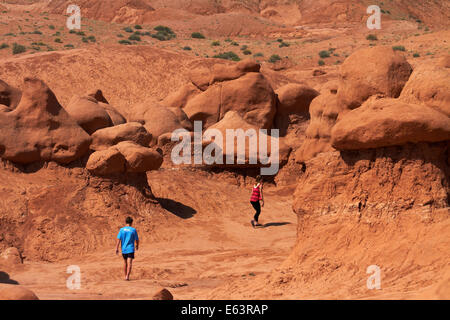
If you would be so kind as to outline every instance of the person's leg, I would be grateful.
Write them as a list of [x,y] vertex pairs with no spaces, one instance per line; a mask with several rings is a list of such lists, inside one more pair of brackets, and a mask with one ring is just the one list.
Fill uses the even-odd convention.
[[126,278],[128,281],[131,273],[132,267],[132,262],[133,260],[130,256],[127,260],[128,267],[127,270]]
[[251,203],[254,209],[255,209],[254,220],[257,224],[258,223],[258,219],[261,211],[261,209],[259,201],[251,201]]
[[255,211],[254,219],[258,225],[258,222],[259,216],[261,212],[261,208],[259,200],[257,203],[256,201],[254,208],[255,206],[256,213]]
[[128,267],[127,262],[128,259],[126,258],[122,259],[124,260],[124,274],[126,280],[127,278],[127,271]]

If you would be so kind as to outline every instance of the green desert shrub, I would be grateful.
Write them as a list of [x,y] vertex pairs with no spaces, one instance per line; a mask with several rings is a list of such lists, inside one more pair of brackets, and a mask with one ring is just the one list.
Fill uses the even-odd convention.
[[289,47],[290,45],[290,44],[285,42],[281,42],[279,46],[279,48],[285,47]]
[[15,54],[19,54],[25,52],[26,52],[26,47],[22,45],[15,43],[14,43],[12,48],[12,52],[15,56]]
[[253,53],[249,50],[244,50],[242,53],[245,55],[250,55]]
[[214,41],[210,44],[213,46],[220,46],[220,42],[218,41]]
[[273,63],[277,62],[277,61],[281,60],[281,57],[277,54],[273,54],[273,56],[272,54],[268,60],[268,62]]
[[198,32],[193,32],[191,35],[192,38],[201,39],[205,39],[205,37],[202,33]]
[[394,46],[392,47],[394,51],[404,51],[406,50],[405,47],[401,45],[396,45],[398,46]]
[[5,43],[3,43],[0,45],[0,49],[4,49],[9,47],[9,45]]
[[62,43],[62,40],[59,38],[57,38],[53,41],[57,43]]
[[263,53],[259,52],[255,54],[254,53],[254,57],[262,57],[265,55]]
[[321,66],[325,65],[325,62],[323,60],[319,60],[318,63],[319,66]]
[[319,56],[322,58],[326,58],[330,57],[330,52],[326,50],[323,50],[319,52]]
[[66,44],[65,46],[64,44],[64,47],[69,48],[74,48],[74,45],[70,44]]
[[176,35],[169,27],[160,25],[158,26],[157,26],[153,29],[158,33],[151,35],[152,37],[161,41],[165,41],[170,40],[176,37]]
[[132,34],[134,35],[132,35],[127,39],[134,41],[141,41],[141,37],[138,35]]
[[367,34],[366,40],[375,41],[379,40],[378,39],[377,36],[373,34],[369,34],[368,36]]
[[120,44],[127,45],[131,45],[132,43],[128,40],[119,40],[118,43]]
[[193,49],[192,48],[188,46],[184,46],[186,47],[183,47],[183,50],[189,51]]
[[239,56],[235,53],[231,51],[227,52],[226,52],[218,54],[213,56],[213,58],[217,58],[229,60],[236,61],[240,61],[240,60]]
[[135,28],[136,29],[140,29],[138,30],[142,29],[142,26],[141,25],[135,25],[134,29]]
[[125,32],[132,33],[133,33],[133,29],[130,27],[126,27],[123,29]]
[[420,54],[416,52],[416,53],[413,54],[413,57],[418,58],[416,57],[420,57]]

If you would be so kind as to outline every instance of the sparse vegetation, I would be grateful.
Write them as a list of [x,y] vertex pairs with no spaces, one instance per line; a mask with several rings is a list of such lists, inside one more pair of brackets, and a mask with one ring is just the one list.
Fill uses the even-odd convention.
[[368,34],[370,35],[367,35],[366,39],[370,41],[376,41],[378,40],[377,36],[373,34]]
[[213,56],[213,58],[217,58],[229,60],[236,61],[240,61],[240,60],[239,56],[235,53],[231,51],[227,52],[226,52],[218,54]]
[[134,28],[139,30],[142,29],[143,29],[141,25],[135,25],[135,27]]
[[74,48],[74,45],[70,44],[66,44],[65,46],[64,44],[64,47],[69,48]]
[[37,34],[42,35],[42,32],[38,30],[35,30],[29,34]]
[[277,54],[273,54],[273,56],[272,54],[268,60],[268,62],[273,63],[277,62],[277,61],[281,60],[281,57]]
[[392,47],[394,51],[404,51],[406,50],[405,47],[401,45],[396,45],[398,46],[394,46]]
[[13,55],[18,54],[25,52],[26,52],[26,47],[22,45],[15,43],[14,42],[12,49],[12,51]]
[[259,52],[255,54],[254,53],[254,57],[262,57],[265,55],[263,53]]
[[130,27],[126,27],[123,29],[125,32],[132,33],[133,33],[133,29]]
[[330,57],[330,52],[326,50],[323,50],[319,52],[319,56],[322,58],[326,58]]
[[188,46],[184,46],[186,47],[183,47],[183,50],[187,51],[191,51],[192,49],[192,48]]
[[53,25],[49,25],[49,29],[54,30],[55,28],[55,26]]
[[323,60],[319,60],[318,63],[319,66],[321,66],[325,65],[325,62]]
[[54,42],[58,43],[62,43],[62,40],[59,38],[55,38]]
[[0,45],[0,49],[4,49],[9,47],[9,45],[5,43],[3,43]]
[[279,48],[288,47],[290,46],[290,44],[285,42],[281,42],[279,46]]
[[220,46],[220,42],[218,41],[214,41],[210,44],[213,46]]
[[131,45],[132,43],[128,40],[119,40],[118,43],[120,44],[127,45]]
[[234,41],[233,40],[230,44],[234,46],[239,46],[239,43],[238,43]]
[[249,50],[244,50],[243,53],[245,55],[250,55],[253,53]]
[[191,35],[192,38],[201,39],[205,39],[205,37],[202,33],[198,32],[193,32]]
[[155,31],[157,31],[157,33],[152,35],[151,36],[161,41],[165,41],[170,40],[176,37],[176,34],[168,27],[159,25],[154,28]]
[[420,57],[420,54],[416,52],[416,53],[413,54],[414,59],[415,58]]
[[134,41],[141,41],[141,37],[138,35],[134,34],[132,35],[127,39]]

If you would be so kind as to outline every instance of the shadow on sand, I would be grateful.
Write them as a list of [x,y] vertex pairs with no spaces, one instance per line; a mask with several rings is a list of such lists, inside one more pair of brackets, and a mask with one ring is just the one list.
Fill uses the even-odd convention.
[[192,218],[197,212],[196,210],[189,206],[187,206],[181,203],[171,199],[163,198],[156,198],[160,205],[166,210],[183,219],[185,219]]
[[290,222],[269,222],[271,223],[267,223],[261,226],[258,227],[260,228],[264,228],[276,226],[281,226],[291,224]]
[[0,271],[0,283],[7,284],[14,284],[16,285],[20,283],[15,280],[10,279],[10,278],[9,274],[3,271]]

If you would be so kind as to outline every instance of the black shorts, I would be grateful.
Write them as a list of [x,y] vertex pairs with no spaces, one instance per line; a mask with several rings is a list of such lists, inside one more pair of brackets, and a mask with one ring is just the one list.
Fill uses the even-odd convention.
[[126,260],[128,258],[134,259],[134,252],[132,253],[122,254],[123,258],[124,259]]

